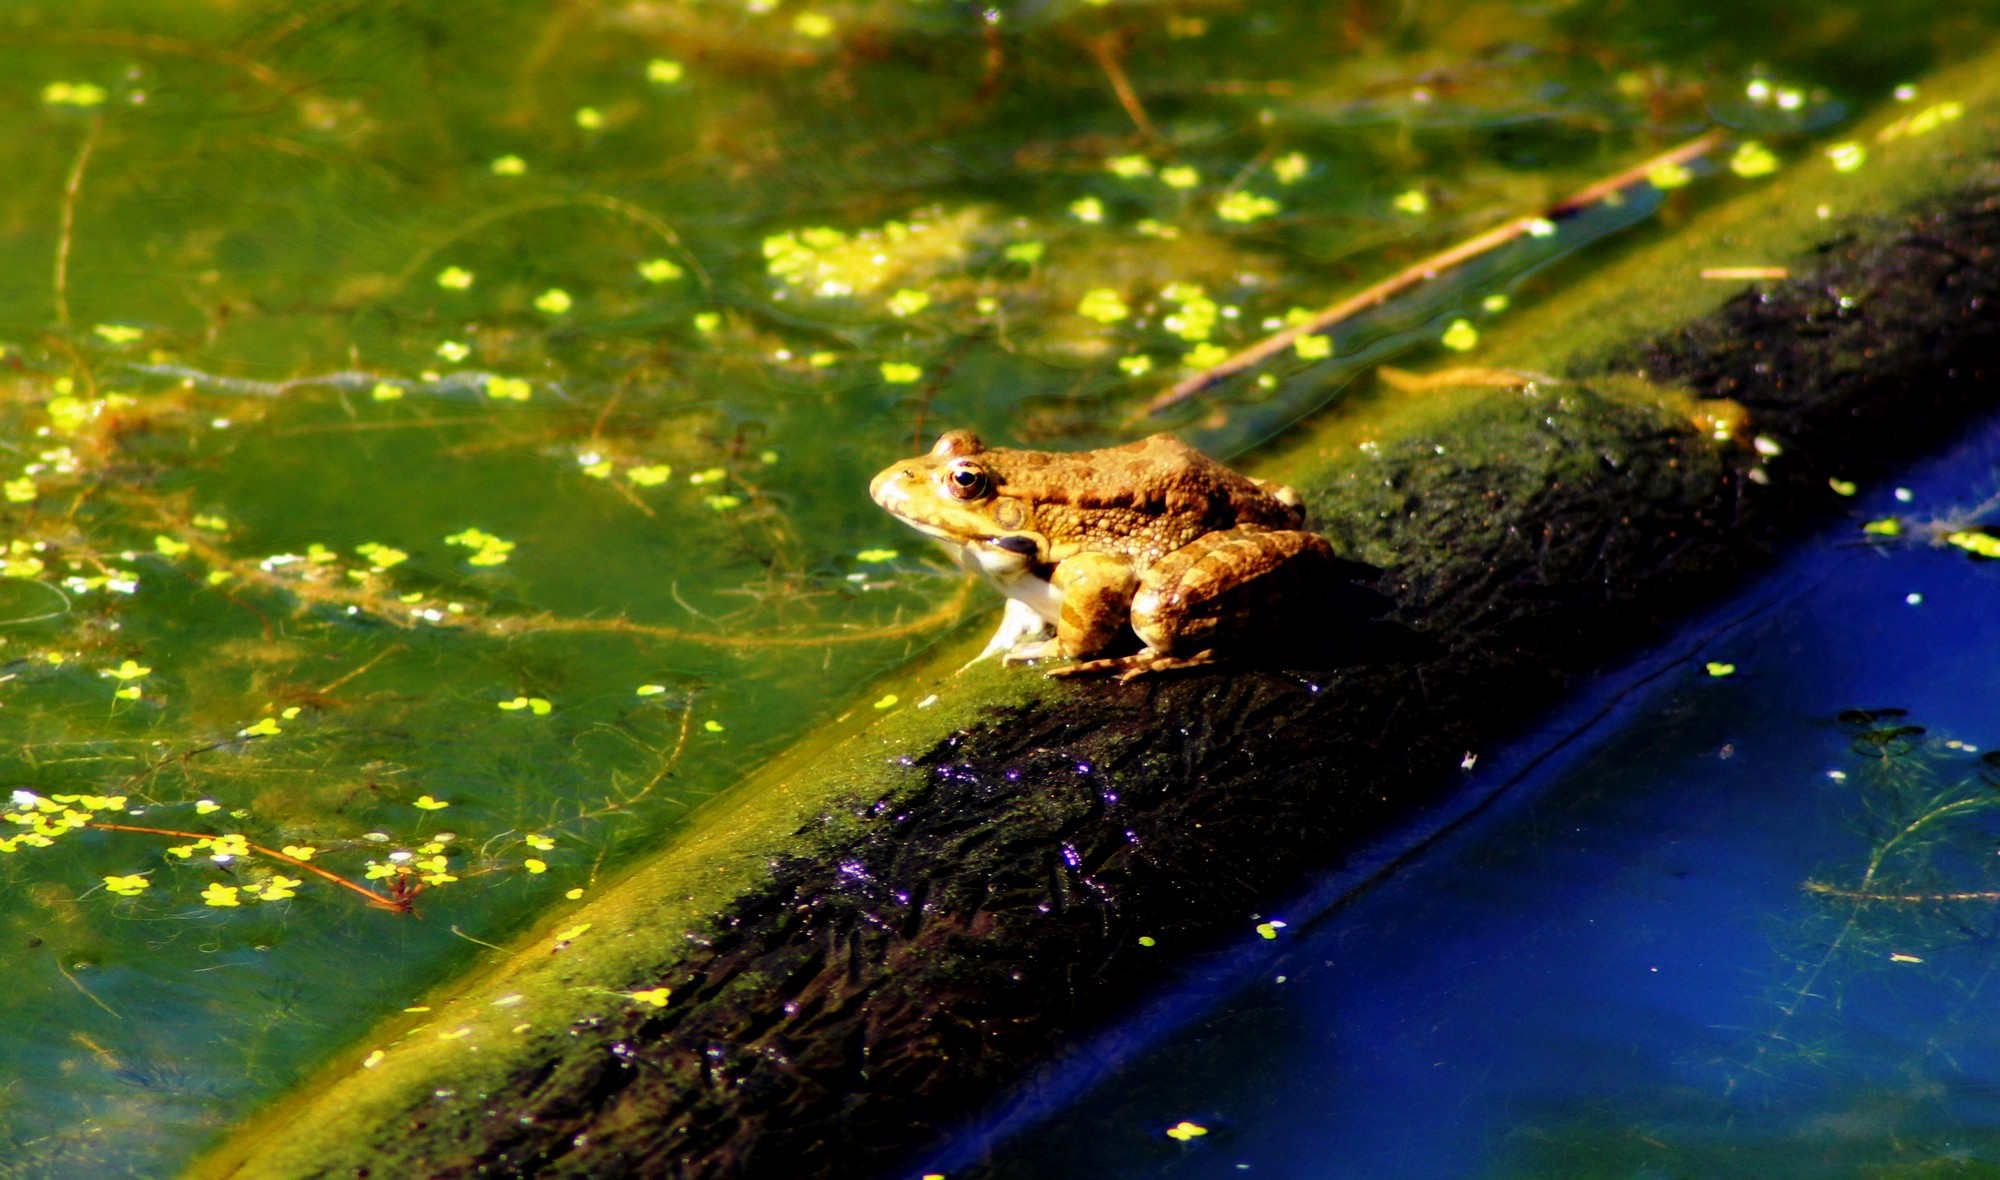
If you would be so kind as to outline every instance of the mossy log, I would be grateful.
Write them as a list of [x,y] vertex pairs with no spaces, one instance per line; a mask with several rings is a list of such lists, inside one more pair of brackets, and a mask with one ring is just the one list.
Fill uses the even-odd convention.
[[[891,679],[904,705],[882,714],[861,703],[839,724],[743,785],[684,837],[582,909],[552,920],[503,959],[439,992],[429,1013],[375,1033],[312,1085],[245,1125],[195,1172],[236,1176],[840,1176],[884,1174],[1153,988],[1174,963],[1247,932],[1252,914],[1463,782],[1463,755],[1493,748],[1559,699],[1573,679],[1633,654],[1843,507],[1829,480],[1862,480],[1943,440],[2000,393],[2000,62],[1986,61],[1925,86],[1964,112],[1934,134],[1873,139],[1873,171],[1839,175],[1822,160],[1635,243],[1489,341],[1480,363],[1556,374],[1524,389],[1446,385],[1409,399],[1355,403],[1297,433],[1256,468],[1300,487],[1318,525],[1349,554],[1378,566],[1391,613],[1373,623],[1334,626],[1287,657],[1135,684],[1046,680],[1025,669],[950,672],[966,655],[957,642]],[[1790,264],[1793,277],[1742,288],[1700,283],[1699,266],[1746,261]],[[1724,398],[1749,414],[1729,441],[1702,424],[1732,413]],[[664,1007],[627,993],[670,987]]]

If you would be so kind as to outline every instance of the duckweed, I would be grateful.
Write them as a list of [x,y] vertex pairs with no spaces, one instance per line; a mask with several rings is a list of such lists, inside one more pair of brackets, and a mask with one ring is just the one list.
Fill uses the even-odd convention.
[[1294,151],[1279,157],[1271,163],[1272,175],[1282,184],[1291,185],[1303,180],[1310,171],[1311,163],[1304,154]]
[[1942,540],[1975,556],[1991,560],[2000,560],[2000,537],[1983,531],[1969,530],[1961,530],[1947,533]]
[[1729,168],[1738,176],[1748,179],[1768,175],[1778,170],[1780,164],[1775,154],[1759,141],[1751,140],[1740,144],[1730,159]]
[[1274,199],[1239,190],[1230,193],[1218,202],[1216,211],[1219,217],[1226,221],[1241,223],[1250,223],[1275,214],[1281,209],[1280,204]]
[[41,95],[43,102],[56,106],[68,106],[80,108],[92,108],[100,106],[106,102],[108,94],[105,89],[92,83],[59,81],[47,84],[43,89]]
[[1113,324],[1128,317],[1130,311],[1118,292],[1109,288],[1095,288],[1085,293],[1077,308],[1079,314],[1105,324]]

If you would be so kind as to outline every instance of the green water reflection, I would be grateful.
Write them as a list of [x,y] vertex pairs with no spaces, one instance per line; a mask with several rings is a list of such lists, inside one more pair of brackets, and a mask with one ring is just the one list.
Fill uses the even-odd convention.
[[[1492,3],[1061,5],[674,3],[84,3],[14,3],[0,18],[0,447],[0,734],[17,823],[0,830],[1,1175],[169,1171],[208,1136],[433,983],[681,824],[690,809],[949,625],[971,600],[861,494],[868,473],[946,423],[1055,446],[1145,431],[1132,410],[1168,381],[1397,266],[1697,131],[1761,69],[1817,112],[1875,99],[1975,28],[1990,4],[1833,3],[1801,30],[1774,4],[1516,6]],[[1438,322],[1506,314],[1470,287],[1389,330],[1431,339]],[[1178,419],[1214,431],[1266,393],[1249,381]],[[63,815],[289,850],[290,861],[166,834],[64,828]],[[1343,358],[1296,355],[1271,373],[1336,389]],[[298,862],[417,904],[422,921],[389,911]]]

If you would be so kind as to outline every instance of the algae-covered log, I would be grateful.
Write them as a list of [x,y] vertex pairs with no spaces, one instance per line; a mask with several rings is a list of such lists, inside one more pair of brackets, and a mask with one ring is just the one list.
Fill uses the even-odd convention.
[[[1463,755],[1492,747],[1557,698],[1569,681],[1658,638],[1665,623],[1756,569],[1775,547],[1840,510],[1835,480],[1866,479],[1994,401],[2000,322],[2000,63],[1984,61],[1925,86],[1939,101],[1918,133],[1908,109],[1863,129],[1867,167],[1812,157],[1764,191],[1709,209],[1670,234],[1634,245],[1485,345],[1477,372],[1407,400],[1352,406],[1301,431],[1258,469],[1305,491],[1317,524],[1354,556],[1381,566],[1392,615],[1313,637],[1301,656],[1133,685],[1061,682],[988,666],[954,677],[963,642],[882,685],[839,723],[746,783],[679,842],[397,1027],[377,1030],[317,1083],[249,1124],[197,1172],[260,1178],[311,1175],[857,1175],[882,1172],[1147,990],[1179,959],[1248,929],[1256,909],[1461,780]],[[1751,287],[1703,284],[1703,266],[1789,265],[1792,277]],[[1480,383],[1501,367],[1544,374],[1525,388]]]

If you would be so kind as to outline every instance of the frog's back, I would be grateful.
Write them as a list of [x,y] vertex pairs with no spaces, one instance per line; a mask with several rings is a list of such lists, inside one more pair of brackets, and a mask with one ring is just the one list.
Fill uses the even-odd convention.
[[1127,454],[1143,468],[1157,473],[1156,494],[1161,501],[1192,508],[1197,502],[1206,505],[1206,515],[1220,528],[1249,524],[1274,529],[1294,529],[1303,523],[1302,501],[1292,489],[1241,475],[1177,438],[1163,433],[1092,454],[1108,455]]
[[1284,530],[1298,527],[1302,518],[1296,495],[1238,474],[1170,435],[1160,434],[1116,447],[1073,453],[999,450],[988,452],[1000,494],[1034,504],[1035,523],[1058,544],[1130,552],[1143,563],[1183,545],[1201,535],[1245,525]]

